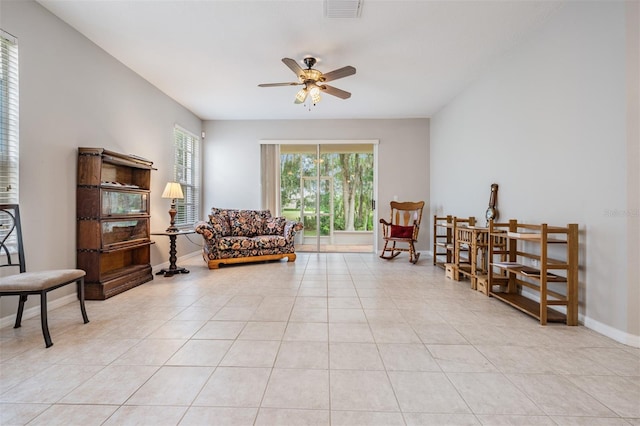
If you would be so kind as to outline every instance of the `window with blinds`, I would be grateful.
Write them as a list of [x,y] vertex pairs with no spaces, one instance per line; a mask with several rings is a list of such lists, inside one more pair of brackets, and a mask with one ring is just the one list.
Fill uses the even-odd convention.
[[7,203],[18,203],[19,131],[18,114],[19,110],[18,81],[18,48],[17,39],[4,31],[0,30],[0,204]]
[[174,129],[175,151],[175,166],[174,179],[182,185],[184,198],[176,200],[176,208],[177,212],[175,220],[175,225],[179,227],[192,226],[199,220],[200,180],[199,172],[200,156],[200,138],[184,129],[176,125]]

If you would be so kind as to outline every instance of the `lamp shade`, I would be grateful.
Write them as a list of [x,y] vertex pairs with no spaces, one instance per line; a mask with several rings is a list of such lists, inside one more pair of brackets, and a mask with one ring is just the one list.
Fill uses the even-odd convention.
[[164,191],[162,194],[162,198],[176,199],[180,199],[184,198],[184,197],[180,183],[176,182],[168,182],[165,187]]

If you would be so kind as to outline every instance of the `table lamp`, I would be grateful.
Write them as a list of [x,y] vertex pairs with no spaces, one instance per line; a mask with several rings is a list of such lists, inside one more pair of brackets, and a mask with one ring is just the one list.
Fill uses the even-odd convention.
[[184,197],[180,183],[176,182],[168,182],[162,194],[162,198],[172,199],[171,206],[169,211],[170,219],[170,226],[166,230],[166,232],[176,232],[179,230],[175,225],[175,217],[177,212],[175,208],[176,206],[176,199],[183,199]]

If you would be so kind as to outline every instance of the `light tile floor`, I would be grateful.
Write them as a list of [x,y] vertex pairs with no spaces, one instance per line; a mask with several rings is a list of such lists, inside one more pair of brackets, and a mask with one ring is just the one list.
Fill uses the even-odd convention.
[[278,262],[232,266],[210,271],[198,256],[184,262],[192,273],[168,278],[156,277],[153,281],[105,301],[87,301],[90,324],[82,324],[77,302],[51,311],[49,319],[54,346],[45,350],[38,318],[24,320],[22,329],[0,329],[0,424],[155,425],[541,425],[640,425],[640,350],[622,345],[583,327],[546,326],[500,302],[469,289],[468,281],[452,282],[426,258],[412,266],[404,256],[388,262],[372,254],[300,254],[296,263]]

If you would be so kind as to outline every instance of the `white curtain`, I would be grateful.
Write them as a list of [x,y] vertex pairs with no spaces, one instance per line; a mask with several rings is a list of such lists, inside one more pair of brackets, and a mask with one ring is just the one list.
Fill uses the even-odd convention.
[[262,182],[261,193],[261,208],[270,210],[273,216],[280,216],[280,148],[278,144],[261,144],[261,178]]

